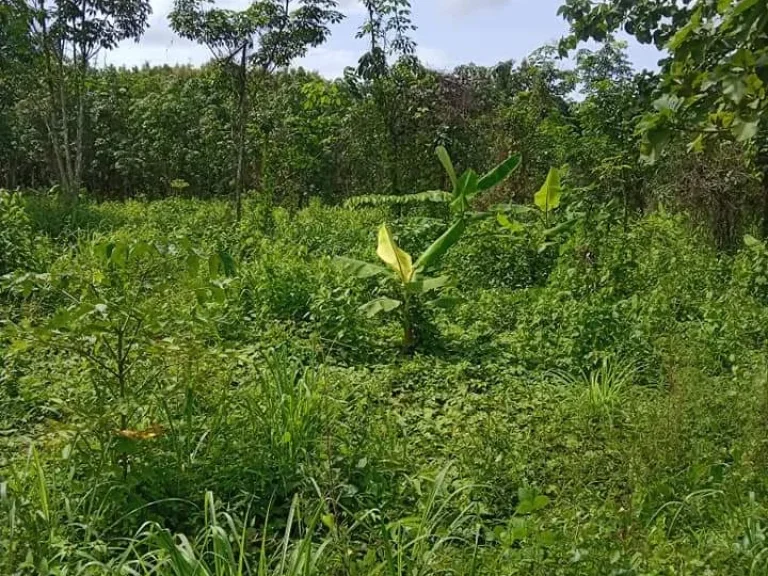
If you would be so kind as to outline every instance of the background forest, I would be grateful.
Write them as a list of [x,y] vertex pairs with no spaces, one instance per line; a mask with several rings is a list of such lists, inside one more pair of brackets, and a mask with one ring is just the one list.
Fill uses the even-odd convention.
[[[147,0],[0,0],[0,490],[0,573],[14,575],[206,576],[335,575],[767,574],[768,570],[768,157],[768,6],[757,0],[565,0],[559,12],[570,26],[570,35],[519,60],[437,72],[418,62],[408,0],[363,0],[366,18],[358,33],[368,49],[342,79],[330,80],[290,65],[325,42],[343,16],[333,0],[258,0],[240,12],[193,0],[177,0],[169,17],[174,32],[209,48],[214,58],[205,67],[96,67],[96,55],[145,32],[151,10]],[[628,36],[659,48],[659,70],[636,72],[618,38]]]

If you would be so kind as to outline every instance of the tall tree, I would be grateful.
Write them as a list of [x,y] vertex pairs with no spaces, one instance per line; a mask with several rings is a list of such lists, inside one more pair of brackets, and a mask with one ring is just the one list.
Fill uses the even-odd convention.
[[86,83],[89,67],[100,51],[116,47],[121,41],[129,39],[138,40],[146,29],[151,9],[149,0],[29,0],[27,6],[32,14],[29,31],[35,48],[42,58],[42,73],[40,77],[48,100],[48,106],[46,122],[61,186],[70,198],[76,198],[82,183],[87,96]]
[[242,211],[242,198],[245,186],[245,164],[246,128],[248,121],[248,81],[249,65],[254,66],[260,74],[268,74],[280,67],[287,67],[293,60],[306,54],[308,48],[323,44],[330,34],[329,25],[340,22],[343,16],[337,9],[337,2],[333,0],[256,0],[243,11],[210,8],[211,0],[175,0],[174,8],[170,15],[171,27],[181,36],[208,46],[218,62],[233,74],[237,102],[235,192],[236,218],[240,219]]
[[563,50],[573,49],[579,41],[591,39],[602,41],[614,31],[623,30],[644,43],[652,43],[669,54],[662,62],[660,96],[654,104],[654,111],[645,116],[640,125],[643,135],[642,151],[646,159],[653,161],[674,133],[689,133],[690,150],[701,150],[708,141],[724,137],[754,144],[755,165],[762,175],[764,204],[763,233],[768,236],[768,87],[768,3],[762,0],[641,0],[634,2],[612,0],[596,3],[586,0],[567,0],[559,11],[571,25],[572,35],[563,42]]
[[[368,83],[369,93],[381,117],[388,135],[386,144],[387,156],[389,160],[390,193],[396,194],[402,192],[399,172],[400,126],[402,120],[401,107],[403,103],[403,84],[413,81],[412,73],[417,67],[418,61],[415,55],[416,45],[409,33],[417,28],[412,24],[410,0],[361,0],[368,16],[356,35],[357,39],[367,39],[369,43],[368,51],[360,58],[356,72],[358,76]],[[393,58],[398,60],[395,66],[390,66],[389,60]]]

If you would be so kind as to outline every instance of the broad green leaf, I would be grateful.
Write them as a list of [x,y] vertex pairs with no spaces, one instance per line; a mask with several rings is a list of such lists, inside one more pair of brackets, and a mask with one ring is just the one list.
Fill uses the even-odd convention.
[[156,247],[149,243],[144,241],[140,241],[133,245],[130,249],[130,256],[136,258],[140,258],[152,256],[155,256],[158,252]]
[[477,182],[477,191],[483,191],[494,187],[502,182],[520,166],[521,162],[521,155],[513,155],[486,174]]
[[333,260],[338,264],[349,274],[357,278],[366,278],[381,274],[387,274],[388,270],[381,266],[363,261],[344,257],[337,257]]
[[733,12],[733,16],[738,16],[750,9],[763,0],[741,0],[735,7]]
[[373,317],[382,312],[389,312],[396,309],[401,306],[402,302],[400,301],[389,298],[379,298],[365,304],[358,309],[364,313],[369,317]]
[[690,21],[676,33],[668,43],[667,47],[672,53],[682,45],[683,45],[693,31],[699,27],[701,23],[702,13],[702,9],[698,8],[693,14]]
[[113,246],[109,254],[109,263],[118,267],[124,267],[128,258],[129,248],[128,244],[124,242],[116,242]]
[[457,187],[457,176],[451,159],[445,147],[441,146],[437,146],[436,153],[438,158],[445,170],[448,175],[454,189],[455,191]]
[[551,168],[544,184],[540,190],[534,195],[534,203],[540,210],[546,214],[555,209],[560,205],[561,191],[560,175],[559,170],[555,168]]
[[423,279],[422,284],[422,288],[423,292],[426,292],[438,289],[444,287],[450,283],[450,277],[446,276],[439,276],[441,277]]
[[678,96],[671,94],[665,94],[652,103],[653,107],[659,112],[666,113],[674,113],[680,110],[684,103],[684,99]]
[[742,75],[732,75],[723,79],[722,84],[722,90],[723,94],[729,97],[735,104],[739,104],[742,102],[749,92],[749,88]]
[[664,148],[669,142],[672,136],[672,131],[664,126],[657,126],[650,127],[645,131],[643,140],[641,144],[641,159],[648,164],[655,164],[662,152]]
[[703,152],[704,148],[704,133],[698,135],[696,139],[695,139],[687,145],[687,152],[699,153]]
[[377,254],[387,265],[395,271],[403,284],[407,284],[413,279],[414,269],[411,256],[398,247],[386,225],[382,224],[379,229]]
[[751,121],[747,121],[737,118],[734,121],[731,127],[731,131],[737,141],[741,142],[753,139],[758,134],[759,120]]
[[456,222],[439,238],[420,256],[416,263],[415,268],[419,271],[427,268],[434,263],[452,247],[462,236],[466,228],[466,223],[462,218]]
[[544,238],[549,238],[557,235],[563,232],[567,231],[573,227],[577,224],[578,220],[577,218],[572,218],[551,228],[546,229],[543,233]]
[[505,213],[498,213],[496,218],[498,223],[503,227],[509,230],[514,234],[521,233],[525,231],[524,225],[517,221],[510,220]]

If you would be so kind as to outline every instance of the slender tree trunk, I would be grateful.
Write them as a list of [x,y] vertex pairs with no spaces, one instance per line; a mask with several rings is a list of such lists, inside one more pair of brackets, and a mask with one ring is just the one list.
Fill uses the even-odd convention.
[[74,173],[69,128],[70,120],[68,108],[68,101],[66,93],[66,76],[63,59],[63,55],[59,54],[60,59],[58,63],[59,72],[58,79],[58,105],[60,112],[60,126],[64,168],[66,175],[65,184],[63,187],[69,201],[75,201],[78,192],[75,186],[75,177]]
[[[82,184],[82,176],[84,152],[85,108],[85,87],[88,70],[88,57],[87,46],[83,44],[79,48],[80,50],[77,74],[77,112],[75,144],[75,156],[73,185],[77,195]],[[82,21],[81,26],[85,29],[85,2],[83,2],[82,11]]]
[[247,45],[243,45],[241,55],[238,73],[238,112],[237,157],[236,180],[235,200],[236,206],[236,220],[240,222],[242,214],[242,197],[244,193],[245,183],[245,154],[246,140],[247,108]]
[[761,192],[762,214],[761,232],[763,239],[768,238],[768,133],[762,132],[758,135],[756,142],[757,153],[755,159],[755,166],[761,174]]
[[44,56],[45,71],[44,79],[50,101],[49,113],[45,119],[46,128],[49,138],[58,173],[60,187],[66,191],[69,187],[69,182],[65,159],[62,151],[66,148],[62,144],[60,137],[63,120],[58,116],[61,109],[59,100],[61,93],[56,87],[57,82],[61,83],[62,79],[55,76],[52,60],[53,47],[51,45],[51,40],[48,34],[47,23],[45,15],[45,2],[41,0],[39,8],[42,15],[39,21],[42,38],[42,49]]
[[762,230],[762,235],[763,239],[768,238],[768,163],[763,167],[762,180],[762,199],[763,207]]

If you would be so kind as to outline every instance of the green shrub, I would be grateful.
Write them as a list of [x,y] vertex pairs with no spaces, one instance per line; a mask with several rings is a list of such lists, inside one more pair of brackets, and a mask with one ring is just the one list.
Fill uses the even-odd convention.
[[20,193],[15,193],[0,189],[0,276],[17,269],[33,270],[35,266],[35,252],[33,247],[34,237],[30,220],[25,210],[24,202]]

